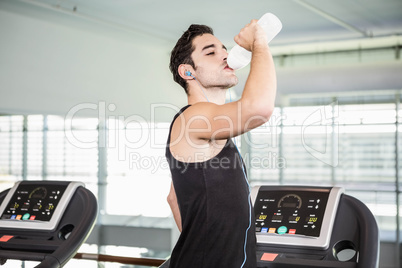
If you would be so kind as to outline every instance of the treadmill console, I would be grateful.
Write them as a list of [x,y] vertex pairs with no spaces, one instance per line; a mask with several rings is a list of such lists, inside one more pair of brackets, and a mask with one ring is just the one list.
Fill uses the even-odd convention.
[[267,244],[290,245],[295,246],[319,248],[324,249],[328,248],[334,222],[340,197],[344,190],[338,187],[327,188],[321,187],[313,187],[265,186],[258,186],[253,188],[252,193],[252,197],[255,215],[255,224],[257,239],[257,243]]
[[40,185],[27,181],[16,182],[13,188],[11,188],[0,207],[0,228],[14,228],[27,229],[50,230],[55,229],[62,215],[62,213],[66,208],[76,189],[80,186],[84,186],[84,184],[79,182],[73,182],[43,181]]

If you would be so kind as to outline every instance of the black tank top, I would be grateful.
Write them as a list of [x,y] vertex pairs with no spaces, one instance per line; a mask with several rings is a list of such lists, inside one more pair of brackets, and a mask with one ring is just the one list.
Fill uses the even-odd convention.
[[[215,157],[203,162],[186,163],[179,161],[173,157],[170,151],[170,139],[173,123],[182,112],[190,106],[186,106],[174,117],[167,142],[166,156],[171,172],[182,220],[182,232],[171,255],[170,268],[240,268],[244,260],[244,245],[247,229],[249,225],[249,188],[242,170],[243,163],[240,156],[231,139],[229,139],[224,147]],[[247,255],[246,262],[243,267],[256,268],[256,245],[254,213],[252,209],[251,218],[251,225],[247,233],[247,240],[246,249]]]

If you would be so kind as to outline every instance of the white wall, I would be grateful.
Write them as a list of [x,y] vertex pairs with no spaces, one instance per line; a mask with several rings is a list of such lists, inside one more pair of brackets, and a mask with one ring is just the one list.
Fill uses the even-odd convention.
[[[280,101],[281,95],[307,93],[320,93],[354,91],[370,91],[402,89],[402,59],[396,57],[396,53],[395,48],[389,48],[363,51],[355,50],[344,52],[338,52],[322,53],[303,55],[289,55],[282,59],[279,57],[275,57],[278,86],[278,96],[277,101]],[[245,70],[240,70],[238,73],[240,83],[235,88],[236,94],[240,93],[246,79],[249,70],[245,68]]]
[[[136,35],[129,33],[109,34],[113,29],[102,31],[102,25],[78,20],[78,26],[65,26],[59,19],[69,19],[63,14],[55,14],[60,18],[54,19],[45,11],[26,10],[19,14],[20,10],[4,10],[8,8],[0,4],[0,113],[40,113],[65,115],[71,108],[83,103],[98,103],[104,101],[107,105],[113,103],[117,107],[113,115],[139,115],[148,119],[151,113],[151,104],[164,103],[184,105],[186,100],[184,91],[173,82],[168,67],[170,50],[164,41],[140,34]],[[157,112],[158,120],[169,121],[174,111],[159,109]],[[88,109],[80,111],[77,115],[97,115],[95,110]],[[92,33],[87,29],[93,27]]]
[[[102,102],[115,105],[116,110],[108,113],[117,116],[139,115],[147,120],[151,117],[152,104],[182,106],[186,104],[186,97],[182,88],[174,82],[168,68],[170,51],[175,42],[155,38],[138,32],[127,32],[80,18],[16,1],[0,1],[0,113],[38,113],[66,115],[70,110],[78,105],[88,103],[98,104]],[[360,51],[355,53],[339,55],[334,53],[322,56],[288,56],[282,65],[277,58],[278,96],[291,93],[394,89],[402,89],[402,61],[397,59],[387,52],[383,52],[362,62]],[[156,109],[157,121],[169,121],[175,112],[172,107]],[[239,97],[248,74],[248,68],[238,71],[239,83],[232,92]],[[85,109],[76,114],[96,116],[97,110]]]

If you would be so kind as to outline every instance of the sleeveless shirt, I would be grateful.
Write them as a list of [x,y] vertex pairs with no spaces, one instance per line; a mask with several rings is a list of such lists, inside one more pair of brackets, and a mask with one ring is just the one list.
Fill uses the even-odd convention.
[[170,140],[173,123],[182,112],[190,106],[182,108],[172,121],[167,142],[166,157],[170,167],[174,187],[182,220],[182,231],[172,252],[170,260],[170,268],[240,268],[245,258],[244,252],[246,232],[249,225],[249,209],[251,209],[251,225],[247,233],[246,251],[247,255],[246,262],[243,267],[256,268],[256,244],[254,212],[249,206],[249,188],[242,169],[243,162],[232,140],[228,139],[223,149],[215,157],[203,162],[182,162],[173,157],[170,150]]

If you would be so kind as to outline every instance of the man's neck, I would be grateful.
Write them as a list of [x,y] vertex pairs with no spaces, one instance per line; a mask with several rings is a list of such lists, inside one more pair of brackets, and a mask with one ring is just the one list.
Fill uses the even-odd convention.
[[193,88],[189,90],[190,94],[188,96],[188,104],[192,105],[199,102],[209,102],[214,103],[220,105],[225,104],[226,98],[226,93],[227,89],[216,88],[206,89],[198,87],[199,88]]

